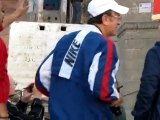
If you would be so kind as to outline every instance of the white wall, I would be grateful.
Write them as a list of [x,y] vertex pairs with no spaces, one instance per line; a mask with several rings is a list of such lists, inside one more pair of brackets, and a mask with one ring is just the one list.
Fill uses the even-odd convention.
[[[14,80],[15,79],[18,83],[18,88],[20,89],[32,82],[34,82],[34,77],[37,69],[39,65],[49,51],[51,51],[54,47],[61,36],[68,33],[69,32],[78,30],[83,29],[87,29],[89,25],[64,24],[52,23],[48,23],[28,22],[16,22],[11,25],[11,26],[9,38],[9,49],[8,66],[9,74],[11,74]],[[62,31],[61,28],[62,26],[66,27],[66,31]],[[45,28],[45,30],[40,30],[40,26],[46,27]]]

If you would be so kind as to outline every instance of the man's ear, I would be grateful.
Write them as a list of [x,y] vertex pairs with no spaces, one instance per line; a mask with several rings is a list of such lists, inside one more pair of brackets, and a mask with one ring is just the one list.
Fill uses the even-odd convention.
[[111,20],[110,16],[109,16],[105,14],[102,16],[102,23],[105,25],[110,25],[108,24],[112,21]]

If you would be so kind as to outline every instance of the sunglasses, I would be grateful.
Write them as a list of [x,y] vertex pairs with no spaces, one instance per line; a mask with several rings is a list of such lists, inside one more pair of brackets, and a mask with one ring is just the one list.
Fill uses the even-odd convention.
[[122,17],[120,16],[113,15],[109,16],[112,17],[118,20],[119,21],[123,20],[122,19]]

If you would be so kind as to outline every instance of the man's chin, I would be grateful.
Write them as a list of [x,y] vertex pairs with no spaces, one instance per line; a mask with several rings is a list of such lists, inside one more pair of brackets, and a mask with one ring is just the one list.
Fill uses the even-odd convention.
[[116,32],[111,35],[112,36],[116,36],[117,34],[117,32]]
[[116,32],[115,32],[113,33],[111,33],[106,36],[111,37],[118,35],[117,34]]

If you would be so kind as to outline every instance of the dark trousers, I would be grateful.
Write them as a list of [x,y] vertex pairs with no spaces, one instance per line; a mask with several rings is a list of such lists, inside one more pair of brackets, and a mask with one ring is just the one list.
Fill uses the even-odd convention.
[[81,21],[81,2],[73,2],[72,5],[73,10],[72,23],[74,23],[75,25],[75,23],[79,24]]

